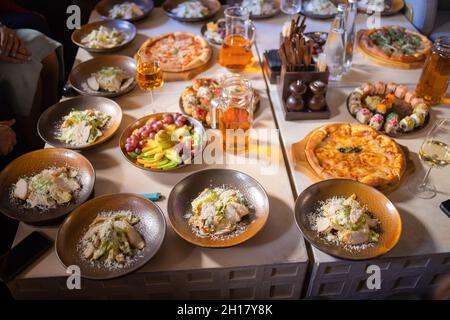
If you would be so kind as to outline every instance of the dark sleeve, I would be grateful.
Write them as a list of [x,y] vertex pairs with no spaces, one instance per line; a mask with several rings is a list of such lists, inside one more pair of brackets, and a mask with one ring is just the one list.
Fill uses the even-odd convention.
[[12,0],[0,0],[0,16],[3,15],[14,13],[21,13],[28,12],[27,10],[18,5]]

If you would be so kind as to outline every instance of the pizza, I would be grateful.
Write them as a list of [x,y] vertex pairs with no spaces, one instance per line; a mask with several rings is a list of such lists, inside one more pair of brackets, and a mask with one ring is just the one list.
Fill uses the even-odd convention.
[[418,33],[411,31],[399,26],[387,26],[381,28],[361,31],[360,36],[359,44],[364,51],[373,56],[392,61],[407,63],[411,63],[424,61],[424,60],[430,51],[432,44],[426,37]]
[[141,48],[148,48],[147,54],[151,57],[160,62],[161,70],[167,72],[181,72],[191,70],[199,67],[208,62],[211,56],[211,49],[207,42],[202,37],[192,34],[184,32],[177,32],[173,33],[165,34],[146,41]]
[[379,188],[387,187],[399,182],[405,171],[406,165],[406,161],[405,156],[400,146],[393,140],[387,136],[379,133],[368,125],[358,124],[337,123],[324,126],[317,129],[312,132],[309,137],[306,144],[305,151],[308,162],[318,176],[324,179],[339,178],[352,179]]

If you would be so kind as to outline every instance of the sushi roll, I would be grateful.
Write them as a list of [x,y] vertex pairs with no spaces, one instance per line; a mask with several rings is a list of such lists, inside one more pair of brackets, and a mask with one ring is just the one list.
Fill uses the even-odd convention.
[[362,88],[360,87],[358,87],[354,89],[353,94],[359,94],[361,97],[364,93],[364,92]]
[[377,81],[374,85],[374,93],[379,95],[383,95],[385,92],[385,87],[386,87],[384,83],[385,82],[379,81]]
[[410,116],[406,116],[406,117],[402,119],[399,123],[400,129],[404,132],[409,132],[413,130],[415,126],[415,122],[414,121]]
[[423,98],[415,97],[411,100],[410,104],[411,102],[411,105],[413,108],[420,103],[424,103],[424,99]]
[[399,117],[399,116],[396,112],[392,112],[388,114],[386,118],[386,122],[390,121],[392,119],[396,119],[398,123]]
[[385,115],[387,113],[388,109],[387,104],[384,102],[377,104],[376,110],[375,111],[380,114],[383,115]]
[[413,109],[413,113],[423,113],[425,117],[427,116],[429,112],[429,108],[427,104],[423,103],[418,103]]
[[349,101],[350,103],[355,102],[361,102],[361,99],[362,95],[358,93],[353,92],[350,96],[349,99]]
[[408,89],[407,87],[403,85],[398,85],[395,91],[395,96],[400,99],[403,99],[408,91]]
[[356,114],[356,119],[361,123],[365,124],[369,123],[370,117],[371,119],[372,114],[370,110],[366,108],[361,108]]
[[386,95],[385,100],[388,106],[391,107],[392,107],[393,104],[395,100],[395,95],[392,93],[390,93]]
[[363,93],[364,94],[368,95],[372,95],[373,94],[375,89],[373,85],[371,83],[365,82],[367,83],[363,83],[360,88],[362,89]]
[[386,86],[386,88],[385,93],[388,94],[394,93],[397,87],[397,84],[394,82],[389,82]]
[[408,91],[405,95],[404,99],[407,103],[411,103],[412,99],[416,97],[417,95],[418,94],[414,91]]
[[369,126],[373,128],[378,131],[381,130],[384,122],[384,117],[380,114],[376,114],[372,116],[369,121]]
[[[386,121],[384,127],[384,131],[389,135],[395,135],[398,131],[399,127],[398,118],[398,114],[397,117],[393,117],[389,119],[386,119]],[[390,115],[393,114],[392,112]]]
[[425,121],[425,115],[422,113],[414,113],[410,116],[413,121],[414,121],[415,125],[415,127],[419,127],[423,125]]
[[349,103],[349,110],[352,115],[356,115],[356,114],[362,107],[361,101],[354,101]]

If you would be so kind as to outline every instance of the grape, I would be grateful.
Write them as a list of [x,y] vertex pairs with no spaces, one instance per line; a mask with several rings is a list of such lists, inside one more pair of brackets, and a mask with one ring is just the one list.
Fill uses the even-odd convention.
[[184,123],[183,123],[177,119],[175,122],[176,127],[179,128],[184,126]]
[[162,121],[166,124],[170,124],[174,123],[174,119],[172,115],[170,114],[165,114],[163,117]]
[[128,137],[126,140],[126,144],[130,144],[132,140],[131,137]]
[[149,135],[149,130],[146,129],[141,132],[141,137],[143,138],[147,138]]
[[141,150],[142,152],[141,148],[137,147],[137,149],[136,147],[134,151],[137,155],[141,154]]
[[156,122],[157,122],[157,119],[155,118],[153,118],[147,121],[147,124],[151,126],[152,125]]
[[134,148],[137,146],[138,142],[138,140],[133,138],[132,138],[129,144],[131,146]]
[[138,147],[142,149],[143,148],[145,147],[145,142],[146,141],[143,140],[139,141],[138,146]]
[[125,143],[125,148],[127,152],[132,152],[134,150],[133,146],[127,143],[126,145]]
[[179,113],[175,113],[173,116],[174,121],[176,121],[178,118],[179,117],[182,115]]
[[159,121],[155,122],[152,126],[152,127],[154,131],[158,131],[162,129],[163,125],[162,121]]
[[146,130],[150,132],[152,129],[152,128],[151,124],[146,124],[145,127]]
[[140,128],[139,128],[138,132],[141,133],[145,130],[145,126],[144,126]]
[[137,140],[141,140],[141,133],[139,132],[138,131],[135,135]]
[[184,125],[187,121],[187,118],[185,116],[181,115],[177,118],[177,120],[182,122]]
[[157,133],[153,131],[149,133],[149,137],[150,139],[154,139],[154,138],[156,134]]

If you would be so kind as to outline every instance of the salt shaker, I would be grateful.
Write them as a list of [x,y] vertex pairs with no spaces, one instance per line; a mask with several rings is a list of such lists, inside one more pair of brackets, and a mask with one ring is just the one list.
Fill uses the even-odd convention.
[[307,89],[307,86],[300,80],[296,80],[298,81],[292,82],[289,86],[289,90],[290,94],[287,99],[286,103],[288,110],[293,111],[302,111],[305,109],[305,105],[303,97]]
[[323,110],[326,106],[326,100],[325,95],[327,87],[325,83],[319,80],[317,80],[310,83],[309,88],[310,89],[312,93],[312,97],[309,99],[308,104],[309,109],[313,111],[319,111]]

